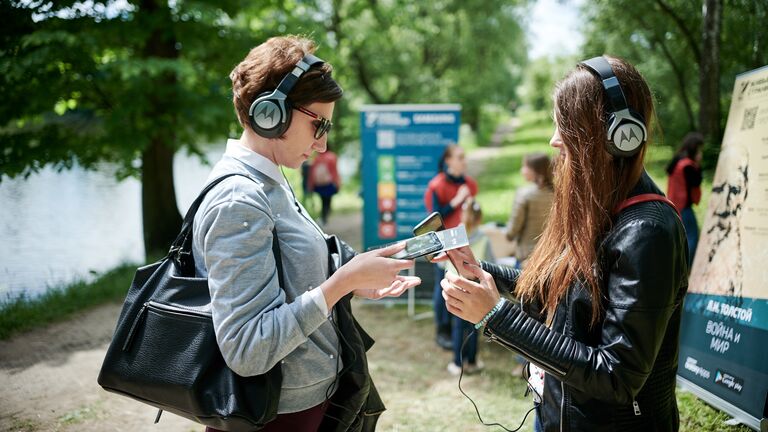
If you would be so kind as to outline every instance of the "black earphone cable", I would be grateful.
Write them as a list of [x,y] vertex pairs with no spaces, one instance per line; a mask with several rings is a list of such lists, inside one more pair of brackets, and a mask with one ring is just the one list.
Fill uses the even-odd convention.
[[[333,310],[330,311],[331,316],[330,320],[339,338],[337,348],[335,367],[336,373],[333,381],[326,390],[325,395],[325,401],[330,405],[347,410],[350,409],[331,401],[331,395],[338,383],[340,376],[350,368],[351,364],[343,366],[341,371],[339,371],[339,363],[341,359],[342,351],[342,341],[348,346],[352,346],[346,339],[340,330],[333,316]],[[296,207],[297,212],[313,226],[324,239],[325,235],[305,213],[299,204],[290,182],[285,174],[282,166],[280,166],[281,173],[291,193],[292,198]],[[336,421],[342,424],[342,420],[326,412],[324,416]],[[356,362],[356,355],[353,350],[349,350],[353,357],[351,363]]]
[[[458,387],[461,394],[467,398],[472,404],[475,410],[480,423],[488,427],[497,426],[508,432],[517,432],[522,428],[530,413],[535,410],[536,406],[535,406],[528,410],[517,428],[511,430],[501,424],[496,422],[492,423],[487,423],[483,420],[478,407],[474,400],[461,388],[461,383],[464,373],[463,351],[469,339],[478,331],[473,328],[463,341],[460,350],[461,371],[458,382]],[[534,389],[533,391],[538,394]]]
[[[531,412],[535,410],[535,406],[527,411],[520,424],[516,429],[510,429],[499,423],[487,423],[483,420],[478,407],[474,400],[462,389],[461,384],[464,373],[463,353],[467,343],[472,336],[477,333],[477,329],[473,329],[463,340],[460,350],[461,372],[459,377],[458,386],[460,393],[471,402],[476,412],[477,417],[483,425],[488,427],[497,426],[508,432],[517,432],[522,428]],[[347,410],[344,406],[334,403],[330,399],[330,393],[337,383],[339,378],[350,365],[346,365],[341,371],[338,371],[338,365],[341,357],[342,341],[348,345],[350,345],[339,329],[335,320],[331,320],[333,325],[340,338],[338,348],[336,366],[337,373],[335,379],[327,389],[325,399],[330,405]],[[291,193],[298,212],[305,218],[309,218],[304,213],[299,205],[294,191],[281,166],[280,167],[281,171]],[[341,420],[327,413],[324,415],[340,423]],[[324,235],[315,224],[310,222],[318,231],[322,235]],[[350,351],[353,355],[355,351]]]
[[[350,368],[357,358],[355,352],[351,349],[351,345],[339,328],[336,320],[332,317],[331,322],[336,331],[337,336],[339,337],[337,349],[336,374],[334,380],[327,389],[325,398],[329,405],[349,411],[351,409],[335,403],[331,400],[331,393],[338,383],[340,376],[344,374]],[[299,214],[309,222],[318,232],[321,236],[325,237],[325,235],[309,217],[306,211],[302,211],[302,207],[299,204],[291,184],[284,172],[281,165],[281,172],[291,193],[294,203]],[[344,344],[350,348],[350,353],[352,357],[350,364],[344,365],[340,372],[338,367],[341,357]],[[330,418],[340,423],[343,421],[326,412],[325,416]],[[333,310],[329,313],[333,314]]]

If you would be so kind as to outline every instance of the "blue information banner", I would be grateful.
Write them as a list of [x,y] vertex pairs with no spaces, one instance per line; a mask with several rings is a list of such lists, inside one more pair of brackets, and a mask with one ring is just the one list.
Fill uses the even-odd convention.
[[413,227],[427,215],[423,197],[428,183],[437,173],[438,161],[446,146],[458,142],[460,119],[460,105],[454,104],[428,105],[366,105],[361,108],[362,183],[364,204],[363,223],[363,248],[367,248],[411,237]]

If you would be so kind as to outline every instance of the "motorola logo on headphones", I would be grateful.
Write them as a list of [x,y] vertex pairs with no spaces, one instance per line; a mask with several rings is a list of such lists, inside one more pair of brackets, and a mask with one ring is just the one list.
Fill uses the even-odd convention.
[[280,121],[279,108],[275,103],[269,100],[267,100],[259,103],[255,108],[253,117],[258,126],[264,129],[273,129],[278,123]]
[[644,135],[642,130],[639,125],[632,123],[627,123],[619,126],[614,134],[614,142],[620,151],[633,151],[641,145],[643,141],[642,139]]

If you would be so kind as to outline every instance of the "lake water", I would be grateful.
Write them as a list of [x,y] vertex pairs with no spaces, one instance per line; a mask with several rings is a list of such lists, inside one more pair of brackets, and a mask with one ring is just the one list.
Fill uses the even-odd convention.
[[[109,165],[97,171],[86,171],[78,167],[60,173],[48,168],[28,178],[4,179],[0,184],[0,303],[21,294],[34,297],[50,287],[58,287],[79,279],[91,280],[96,273],[103,272],[125,262],[144,263],[144,255],[141,212],[141,189],[139,180],[131,179],[117,182]],[[212,168],[202,163],[198,157],[178,153],[174,161],[174,179],[178,204],[183,214],[195,198]],[[356,168],[356,160],[340,157],[339,170],[342,177],[348,177]],[[224,144],[210,147],[205,153],[208,160],[213,163],[220,159],[224,149]]]

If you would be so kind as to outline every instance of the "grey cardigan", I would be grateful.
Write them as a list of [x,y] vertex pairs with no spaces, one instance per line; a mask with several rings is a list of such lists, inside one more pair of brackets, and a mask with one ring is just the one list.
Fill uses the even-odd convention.
[[[339,342],[322,293],[317,287],[328,278],[327,248],[323,233],[295,200],[283,179],[276,179],[255,168],[260,160],[248,157],[234,157],[244,154],[242,146],[232,153],[230,141],[227,152],[213,168],[208,181],[227,173],[238,172],[247,174],[256,181],[240,176],[233,176],[223,181],[208,193],[196,214],[193,227],[193,251],[197,275],[208,278],[211,297],[214,328],[219,347],[228,366],[242,376],[263,374],[281,361],[283,380],[278,413],[298,412],[320,404],[336,389],[329,389],[342,366],[338,353]],[[284,286],[279,286],[272,246],[272,229],[278,233],[284,276]]]

